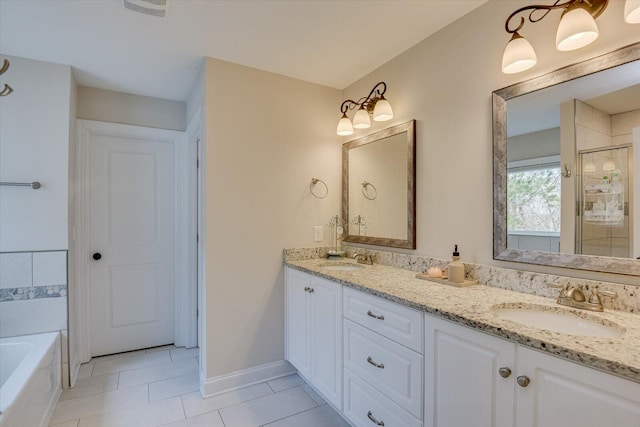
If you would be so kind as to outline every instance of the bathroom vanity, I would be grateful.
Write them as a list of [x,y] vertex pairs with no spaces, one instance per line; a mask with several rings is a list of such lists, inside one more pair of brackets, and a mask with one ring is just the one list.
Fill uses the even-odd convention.
[[[383,265],[365,266],[341,262],[342,267],[333,267],[325,258],[285,262],[286,334],[285,355],[303,377],[355,426],[541,426],[597,426],[640,427],[640,327],[634,314],[610,311],[588,314],[559,306],[551,299],[481,285],[468,288],[455,288],[415,278],[415,272]],[[597,336],[579,336],[540,329],[501,317],[501,308],[534,308],[580,317],[607,326],[608,336],[589,331],[583,333]]]

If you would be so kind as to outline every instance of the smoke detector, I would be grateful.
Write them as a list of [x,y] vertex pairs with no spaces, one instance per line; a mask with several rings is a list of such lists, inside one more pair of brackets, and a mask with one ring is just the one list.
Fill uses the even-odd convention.
[[161,17],[165,17],[167,10],[167,0],[123,0],[123,4],[125,8],[136,12],[152,16]]

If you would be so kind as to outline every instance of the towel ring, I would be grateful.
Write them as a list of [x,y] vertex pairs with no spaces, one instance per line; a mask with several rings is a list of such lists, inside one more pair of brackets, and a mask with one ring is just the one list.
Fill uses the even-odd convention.
[[[375,200],[377,197],[377,190],[375,186],[369,182],[363,180],[362,185],[362,192],[365,198],[369,200]],[[368,186],[372,187],[374,191],[374,193],[373,197],[370,197],[367,193],[367,188]]]
[[[309,187],[311,194],[315,197],[321,199],[325,198],[328,194],[328,187],[326,183],[323,180],[315,178],[312,178]],[[324,186],[325,190],[324,195],[319,195],[314,192],[314,188],[317,183],[321,183]]]

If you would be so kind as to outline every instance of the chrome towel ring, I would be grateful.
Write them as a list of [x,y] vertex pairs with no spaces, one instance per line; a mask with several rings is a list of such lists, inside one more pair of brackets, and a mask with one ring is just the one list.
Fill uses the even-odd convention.
[[[328,194],[328,187],[326,183],[323,180],[315,178],[312,178],[309,187],[311,194],[315,197],[321,199],[325,198]],[[317,183],[321,183],[324,187],[324,195],[317,194],[314,190],[315,186]]]
[[[375,186],[369,182],[363,180],[362,185],[362,192],[365,198],[369,200],[375,200],[377,197],[377,190]],[[371,187],[373,190],[373,197],[368,194],[369,192],[366,187]]]

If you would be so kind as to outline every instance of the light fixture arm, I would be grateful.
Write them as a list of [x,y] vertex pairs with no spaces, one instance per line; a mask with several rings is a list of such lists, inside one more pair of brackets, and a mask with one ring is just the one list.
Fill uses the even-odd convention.
[[[521,16],[519,25],[514,29],[510,29],[510,23],[512,19],[523,12],[530,11],[528,18],[529,22],[534,23],[538,22],[548,15],[552,10],[561,9],[567,9],[571,7],[582,7],[593,16],[594,19],[601,15],[606,8],[609,0],[569,0],[560,4],[560,0],[556,0],[553,5],[531,5],[520,8],[513,12],[507,19],[505,23],[505,29],[507,33],[514,34],[521,30],[525,23],[525,18]],[[534,13],[542,10],[546,11],[539,17],[533,17]]]
[[383,98],[383,96],[386,91],[387,87],[385,82],[379,82],[372,88],[369,94],[365,97],[363,97],[356,101],[349,99],[345,100],[341,105],[340,110],[344,117],[346,115],[347,111],[355,109],[357,107],[362,107],[370,113],[372,113],[375,105],[378,100]]

